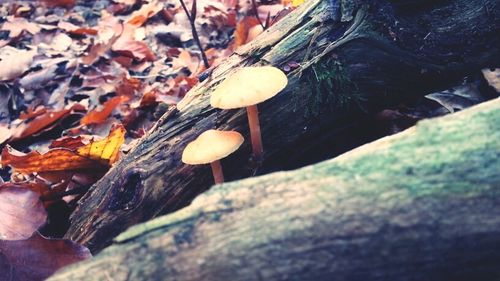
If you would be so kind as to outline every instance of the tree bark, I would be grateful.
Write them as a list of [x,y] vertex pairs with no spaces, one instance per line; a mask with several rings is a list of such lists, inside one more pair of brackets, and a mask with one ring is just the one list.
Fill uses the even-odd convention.
[[433,120],[424,121],[402,133],[376,141],[347,153],[337,158],[294,171],[275,173],[216,186],[196,199],[190,206],[172,214],[133,227],[117,237],[115,243],[92,259],[64,269],[49,280],[105,280],[108,275],[114,280],[381,280],[500,280],[500,157],[500,98],[462,112]]
[[[283,169],[281,165],[308,156],[315,146],[331,142],[363,115],[411,98],[445,87],[482,68],[499,64],[498,40],[499,2],[495,0],[411,1],[308,0],[299,8],[266,31],[253,42],[242,47],[222,64],[215,68],[209,78],[196,86],[178,106],[164,115],[153,130],[97,183],[90,190],[80,201],[71,218],[71,226],[65,237],[86,245],[95,253],[110,243],[112,238],[128,227],[187,205],[199,194],[209,188],[212,182],[209,168],[204,166],[190,166],[180,163],[181,153],[186,144],[207,129],[238,130],[247,140],[239,151],[221,162],[227,181]],[[209,107],[209,94],[217,84],[239,67],[260,64],[293,68],[288,74],[289,86],[280,94],[271,100],[259,105],[261,127],[265,151],[263,161],[257,170],[249,160],[250,146],[245,109],[222,111]]]

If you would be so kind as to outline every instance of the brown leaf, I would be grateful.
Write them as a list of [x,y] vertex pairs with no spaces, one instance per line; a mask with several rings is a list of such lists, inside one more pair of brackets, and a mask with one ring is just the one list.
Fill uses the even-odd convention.
[[0,187],[0,240],[19,240],[29,238],[38,228],[44,224],[47,218],[47,214],[43,205],[39,198],[39,194],[27,188],[18,186],[14,186],[11,184],[2,184]]
[[75,171],[88,170],[86,171],[104,170],[118,159],[121,145],[124,143],[126,130],[121,125],[112,129],[107,138],[99,141],[91,141],[90,143],[75,150],[64,148],[54,148],[43,154],[35,151],[26,154],[15,150],[9,146],[5,147],[2,152],[0,163],[3,166],[9,165],[13,168],[15,172],[26,174],[59,171]]
[[47,239],[36,232],[33,236],[26,240],[14,241],[0,241],[0,280],[23,281],[31,281],[44,280],[59,269],[70,264],[87,259],[91,257],[90,251],[86,248],[74,242],[64,239]]

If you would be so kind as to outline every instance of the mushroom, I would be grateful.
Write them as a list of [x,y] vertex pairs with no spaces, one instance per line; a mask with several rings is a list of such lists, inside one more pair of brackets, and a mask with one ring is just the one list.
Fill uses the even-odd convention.
[[227,156],[238,149],[240,147],[244,140],[243,136],[239,133],[235,131],[229,131],[207,130],[201,134],[193,141],[188,144],[184,150],[182,156],[182,162],[193,165],[204,164],[210,163],[211,165],[214,180],[216,184],[224,182],[224,178],[222,168],[219,160]]
[[245,67],[240,69],[222,82],[214,91],[211,95],[210,102],[213,107],[223,109],[232,109],[246,107],[248,117],[254,160],[261,161],[263,152],[262,142],[258,114],[257,104],[273,97],[286,87],[288,81],[286,75],[280,69],[270,66],[265,66],[261,67]]

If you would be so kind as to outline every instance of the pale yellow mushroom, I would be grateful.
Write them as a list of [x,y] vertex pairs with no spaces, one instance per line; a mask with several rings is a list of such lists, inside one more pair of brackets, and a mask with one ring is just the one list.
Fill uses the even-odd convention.
[[224,182],[224,178],[222,168],[220,163],[220,159],[224,158],[235,151],[240,147],[244,140],[243,136],[239,133],[235,131],[229,131],[207,130],[201,134],[193,141],[188,144],[184,150],[182,156],[182,162],[192,165],[205,164],[211,163],[211,166],[214,179],[216,184]]
[[261,136],[257,104],[273,97],[286,87],[288,81],[286,75],[280,69],[270,66],[264,66],[262,67],[245,67],[238,70],[233,74],[222,82],[218,86],[211,95],[210,102],[213,107],[223,109],[233,109],[246,107],[248,118],[254,158],[259,162],[262,158],[263,150]]

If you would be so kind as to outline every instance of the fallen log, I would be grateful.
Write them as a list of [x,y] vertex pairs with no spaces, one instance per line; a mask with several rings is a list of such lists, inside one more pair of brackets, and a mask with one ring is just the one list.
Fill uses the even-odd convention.
[[335,159],[290,172],[281,172],[220,185],[201,195],[189,206],[179,211],[133,227],[117,237],[115,243],[92,259],[64,269],[48,280],[141,280],[399,280],[500,280],[500,157],[500,98],[459,113],[418,123],[416,127],[358,148]]
[[[271,64],[285,69],[289,67],[289,85],[281,94],[259,106],[265,154],[257,174],[283,169],[283,165],[309,154],[317,145],[328,144],[366,113],[374,112],[392,104],[426,94],[430,91],[443,88],[484,67],[499,65],[499,40],[497,34],[499,2],[495,0],[405,1],[308,0],[299,8],[265,32],[252,43],[242,47],[222,64],[215,68],[209,78],[196,86],[180,104],[162,117],[155,128],[82,198],[71,218],[71,225],[65,237],[86,245],[95,253],[109,244],[114,237],[129,226],[178,209],[188,204],[199,194],[209,188],[212,182],[209,167],[184,165],[180,161],[182,149],[203,131],[214,128],[240,131],[249,140],[245,109],[222,111],[210,107],[208,97],[215,86],[237,68],[248,65]],[[250,145],[246,142],[238,152],[222,161],[226,179],[233,180],[247,177],[256,173],[255,165],[249,161]]]

